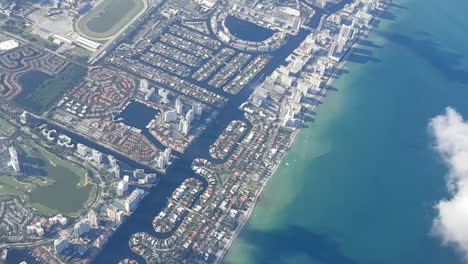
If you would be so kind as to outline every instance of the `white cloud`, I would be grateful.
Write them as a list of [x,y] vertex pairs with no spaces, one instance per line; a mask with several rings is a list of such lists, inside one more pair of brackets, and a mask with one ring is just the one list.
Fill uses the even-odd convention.
[[468,263],[468,121],[465,121],[461,115],[452,108],[448,107],[445,114],[437,116],[431,120],[429,126],[435,138],[435,147],[448,166],[450,171],[447,177],[447,187],[450,193],[450,198],[439,201],[436,205],[437,216],[434,220],[433,225],[433,233],[441,238],[444,244],[454,246],[464,257]]

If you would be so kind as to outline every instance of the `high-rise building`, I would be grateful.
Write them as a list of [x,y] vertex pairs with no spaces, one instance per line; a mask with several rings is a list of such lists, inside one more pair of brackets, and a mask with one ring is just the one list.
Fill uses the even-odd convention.
[[340,59],[336,56],[336,54],[338,47],[337,48],[337,43],[332,43],[328,52],[328,56],[332,59],[336,61]]
[[116,219],[114,220],[121,222],[123,222],[126,216],[126,214],[122,211],[118,211],[116,214]]
[[188,134],[190,130],[190,125],[188,121],[183,119],[181,119],[179,123],[179,132],[180,132],[185,135],[189,135]]
[[115,157],[111,155],[108,155],[108,157],[109,163],[111,167],[115,167],[117,165],[117,161]]
[[342,25],[342,26],[340,30],[337,42],[337,45],[336,52],[341,54],[344,50],[345,46],[350,38],[351,38],[353,33],[353,29],[350,26],[346,25]]
[[177,120],[177,112],[174,110],[171,110],[164,112],[164,122],[172,122],[176,120]]
[[145,193],[145,191],[141,189],[137,188],[130,194],[130,196],[125,199],[124,203],[125,209],[127,212],[127,213],[131,212],[136,209],[137,206],[143,197]]
[[84,220],[82,220],[76,223],[74,227],[74,234],[76,237],[80,237],[82,235],[90,231],[91,230],[90,226],[90,222],[86,219]]
[[123,219],[123,212],[119,210],[119,209],[112,205],[111,205],[106,208],[106,212],[108,217],[111,221],[116,221],[121,222]]
[[309,89],[310,85],[309,83],[303,80],[299,81],[298,81],[297,85],[297,89],[304,94],[307,94]]
[[91,210],[89,210],[87,217],[89,222],[92,226],[97,227],[99,226],[99,219],[96,213],[92,208]]
[[343,38],[347,40],[351,38],[353,33],[353,28],[352,30],[351,26],[350,26],[343,24],[340,29],[339,36],[339,38]]
[[158,157],[157,160],[157,164],[158,168],[163,169],[164,169],[166,165],[166,161],[164,156],[162,152]]
[[120,166],[117,164],[113,167],[113,170],[115,178],[120,178],[121,172]]
[[175,103],[175,108],[178,114],[181,115],[183,112],[183,103],[181,99],[179,98],[181,97],[177,97]]
[[186,120],[190,123],[192,123],[194,119],[194,113],[193,109],[192,109],[188,111],[186,115]]
[[201,116],[203,111],[203,107],[202,107],[201,103],[197,103],[193,105],[192,106],[192,110],[193,110],[195,115],[199,117]]
[[13,168],[17,174],[18,173],[21,172],[20,165],[16,149],[13,147],[9,147],[10,159],[11,159],[10,163]]
[[164,151],[164,158],[166,162],[169,162],[171,160],[172,154],[172,149],[170,148],[166,148]]
[[120,181],[119,182],[117,185],[117,195],[119,196],[123,196],[125,192],[126,190],[127,192],[128,186],[128,182],[127,182],[124,180]]
[[80,143],[78,143],[77,146],[77,152],[80,156],[85,157],[88,155],[88,147]]
[[103,154],[97,150],[93,149],[92,153],[92,157],[95,162],[99,164],[101,164],[103,159]]
[[54,241],[54,248],[55,252],[57,255],[61,255],[64,251],[65,250],[69,247],[69,241],[68,237],[64,236],[61,236],[61,237],[55,240]]

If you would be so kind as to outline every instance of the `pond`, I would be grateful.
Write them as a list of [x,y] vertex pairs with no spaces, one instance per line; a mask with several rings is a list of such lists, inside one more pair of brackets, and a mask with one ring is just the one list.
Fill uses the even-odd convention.
[[238,18],[233,16],[228,16],[225,21],[226,26],[233,35],[243,40],[250,41],[260,42],[272,37],[275,31],[262,27],[258,26],[255,24]]
[[115,119],[122,119],[122,122],[130,126],[144,130],[150,121],[160,114],[159,110],[149,107],[144,104],[137,102],[131,102]]

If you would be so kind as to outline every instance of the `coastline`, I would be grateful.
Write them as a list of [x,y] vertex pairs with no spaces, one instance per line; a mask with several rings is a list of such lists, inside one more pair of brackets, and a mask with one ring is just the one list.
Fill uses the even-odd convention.
[[[231,246],[238,236],[243,229],[257,205],[259,199],[270,180],[276,173],[283,161],[286,155],[285,155],[279,163],[275,164],[270,175],[267,178],[257,193],[254,200],[253,204],[249,209],[246,215],[242,219],[239,225],[233,233],[232,237],[227,243],[221,255],[216,259],[215,264],[221,264],[228,253]],[[320,99],[324,97],[327,93],[328,88],[337,78],[335,74],[340,70],[347,64],[349,57],[353,52],[358,45],[360,41],[366,38],[372,30],[376,27],[373,25],[372,27],[365,30],[356,40],[350,47],[349,49],[343,57],[341,62],[337,65],[322,89],[320,90],[321,94],[312,96],[313,99]],[[301,126],[293,132],[291,140],[288,143],[287,148],[290,149],[303,127],[303,122]],[[388,5],[386,2],[385,5],[373,19],[374,21],[379,20],[383,13],[388,7]],[[307,108],[306,113],[311,113],[317,106],[315,103]],[[392,3],[392,0],[387,1]]]

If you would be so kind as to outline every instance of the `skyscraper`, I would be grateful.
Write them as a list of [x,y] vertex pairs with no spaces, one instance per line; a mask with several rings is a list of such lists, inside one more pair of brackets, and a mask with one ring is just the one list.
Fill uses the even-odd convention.
[[180,132],[185,135],[189,135],[188,134],[190,130],[190,125],[188,121],[183,119],[181,119],[179,123],[179,132]]
[[192,109],[188,111],[186,115],[186,119],[189,123],[193,123],[192,122],[194,119],[194,110]]
[[65,249],[67,249],[69,246],[69,242],[68,237],[65,236],[61,236],[61,237],[55,240],[54,241],[54,248],[55,252],[57,255],[61,255]]
[[93,149],[93,153],[92,151],[93,156],[92,157],[95,162],[99,164],[103,163],[102,162],[103,156],[103,154],[97,150]]
[[177,112],[179,115],[183,113],[183,103],[181,99],[179,98],[181,97],[177,97],[175,103],[175,108]]
[[90,222],[86,219],[87,220],[82,220],[76,223],[74,227],[74,235],[77,237],[79,237],[85,233],[89,232],[90,230]]
[[168,111],[164,112],[164,122],[172,122],[176,120],[177,120],[177,111],[173,110]]
[[111,167],[115,167],[117,165],[117,161],[115,157],[111,155],[108,155],[108,157],[109,163]]
[[92,226],[97,227],[99,226],[99,221],[98,217],[96,213],[92,208],[91,210],[89,210],[87,218],[88,218],[88,220]]
[[115,206],[111,205],[106,208],[106,210],[107,216],[110,220],[115,221],[118,210]]
[[126,200],[125,198],[124,205],[127,212],[127,213],[133,211],[137,206],[143,197],[145,193],[145,191],[141,189],[138,188],[134,190]]
[[80,156],[85,157],[88,155],[88,147],[80,143],[78,143],[77,146],[77,152]]
[[117,186],[117,195],[119,196],[123,196],[124,192],[127,191],[128,187],[128,182],[127,182],[124,180],[123,180],[119,182]]
[[169,162],[171,160],[171,156],[172,150],[171,148],[166,148],[164,151],[164,158],[166,162]]
[[120,178],[121,172],[120,167],[117,163],[113,168],[114,173],[115,177],[116,178]]
[[347,42],[352,36],[353,32],[353,30],[350,26],[344,25],[342,25],[342,26],[339,33],[337,44],[336,52],[338,53],[342,53]]
[[158,168],[163,169],[164,169],[166,165],[166,161],[164,156],[162,152],[158,157],[157,160],[157,164]]
[[195,115],[199,117],[202,115],[203,108],[201,104],[202,103],[197,103],[193,105],[192,106],[192,110],[193,110]]

